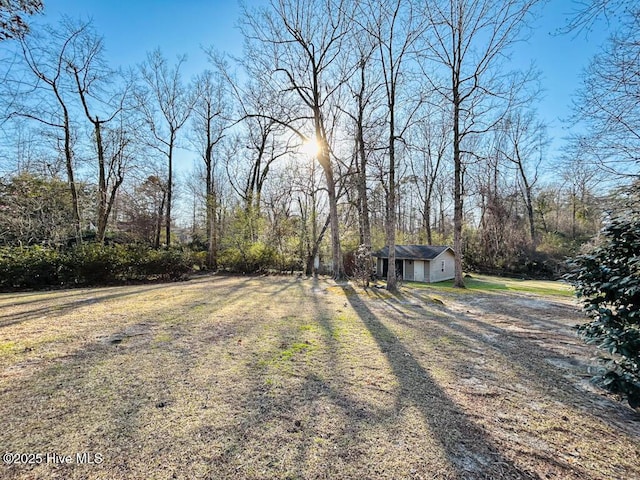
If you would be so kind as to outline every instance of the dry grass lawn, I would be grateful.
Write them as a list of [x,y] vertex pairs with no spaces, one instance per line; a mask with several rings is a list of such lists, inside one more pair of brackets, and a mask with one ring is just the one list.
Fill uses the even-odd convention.
[[[571,297],[506,290],[471,291],[404,285],[398,297],[379,289],[365,291],[330,281],[285,277],[210,277],[179,283],[0,295],[0,442],[2,453],[42,454],[41,463],[0,465],[1,479],[331,479],[640,479],[640,415],[589,385],[587,367],[595,351],[578,340],[570,327],[584,320]],[[102,463],[80,464],[75,455],[81,451]],[[52,455],[72,455],[69,464]]]

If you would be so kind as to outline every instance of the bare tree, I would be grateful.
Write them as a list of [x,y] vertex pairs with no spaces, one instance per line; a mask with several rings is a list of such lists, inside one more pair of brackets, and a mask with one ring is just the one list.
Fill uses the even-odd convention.
[[184,84],[181,75],[181,68],[186,60],[184,56],[179,57],[175,65],[170,66],[159,49],[147,54],[147,61],[139,68],[147,90],[141,94],[140,104],[146,122],[151,132],[153,141],[152,146],[158,150],[167,160],[166,204],[165,227],[166,243],[169,247],[171,240],[171,217],[173,186],[173,162],[178,132],[187,122],[194,104],[195,98]]
[[25,34],[29,32],[29,27],[24,18],[24,15],[33,15],[42,12],[44,7],[42,0],[4,0],[0,2],[0,41],[12,38],[23,38]]
[[105,205],[102,216],[105,229],[115,207],[120,189],[123,184],[128,173],[139,167],[134,161],[140,156],[140,144],[134,137],[134,133],[140,125],[133,117],[131,112],[127,115],[119,115],[103,133],[103,151],[106,167],[104,175],[105,179]]
[[431,109],[426,111],[416,126],[410,140],[412,155],[411,170],[418,184],[417,195],[422,204],[422,225],[426,235],[426,244],[433,245],[432,217],[434,209],[433,204],[437,186],[437,182],[441,175],[446,156],[451,145],[449,126],[443,111],[436,109]]
[[419,93],[415,105],[407,104],[402,105],[402,89],[407,81],[407,71],[410,64],[410,57],[415,51],[415,42],[423,34],[423,27],[417,22],[412,3],[399,0],[388,0],[376,2],[361,2],[361,10],[357,16],[358,22],[373,40],[377,51],[376,60],[382,73],[384,90],[386,99],[386,118],[388,130],[387,152],[388,160],[386,241],[389,253],[387,277],[387,287],[391,292],[396,290],[395,248],[397,223],[396,170],[398,160],[396,147],[398,140],[402,140],[421,101]]
[[120,228],[136,238],[147,242],[156,248],[160,247],[161,239],[162,221],[167,195],[167,186],[161,175],[152,174],[133,187],[130,192],[124,191],[119,194],[123,203],[122,212],[123,219],[120,223]]
[[[357,105],[356,115],[352,117],[354,121],[356,129],[355,140],[355,149],[358,160],[357,165],[358,178],[357,182],[358,192],[358,206],[359,212],[361,244],[363,247],[360,251],[360,255],[364,259],[365,273],[369,273],[368,277],[370,277],[371,253],[371,230],[369,217],[369,213],[367,189],[367,172],[368,156],[365,129],[366,110],[371,100],[371,88],[367,83],[367,68],[370,57],[366,51],[361,51],[358,66],[358,70],[359,84],[357,89],[354,93]],[[365,269],[368,264],[370,269]]]
[[[131,137],[126,127],[124,118],[115,118],[123,113],[131,85],[119,81],[114,89],[112,83],[124,79],[119,72],[111,71],[106,65],[103,58],[103,41],[89,25],[79,39],[75,58],[67,60],[67,69],[75,81],[75,92],[79,97],[85,115],[93,127],[93,139],[97,156],[98,180],[97,241],[104,242],[108,221],[118,190],[124,180],[128,147],[131,142]],[[106,128],[115,120],[120,124],[111,129]]]
[[365,142],[365,111],[369,100],[366,95],[367,89],[367,71],[368,57],[364,51],[359,60],[358,76],[360,84],[354,94],[357,104],[357,111],[356,115],[352,117],[355,124],[355,146],[356,154],[358,159],[357,166],[358,179],[357,183],[358,191],[358,203],[360,223],[360,242],[364,247],[362,254],[365,258],[368,252],[370,257],[371,245],[371,231],[369,219],[367,192],[367,146]]
[[224,132],[228,125],[228,112],[229,108],[226,89],[223,77],[210,70],[206,70],[196,78],[194,87],[196,98],[193,110],[192,123],[193,141],[203,160],[205,169],[206,199],[206,210],[207,264],[212,269],[217,270],[217,226],[216,222],[217,194],[215,180],[215,172],[217,165],[214,149],[224,137]]
[[536,238],[533,189],[538,179],[540,166],[542,162],[545,148],[548,143],[545,125],[536,119],[534,111],[523,111],[519,109],[515,109],[505,117],[503,124],[503,140],[498,146],[500,153],[517,169],[518,181],[526,209],[532,246],[535,248]]
[[431,26],[431,35],[425,35],[427,58],[440,64],[444,75],[449,79],[448,84],[440,84],[427,74],[424,79],[450,104],[452,114],[454,181],[454,248],[456,252],[455,271],[455,286],[464,287],[462,272],[463,182],[464,144],[466,138],[491,130],[499,120],[500,114],[490,114],[499,105],[504,112],[504,103],[511,101],[513,76],[504,73],[504,60],[510,46],[519,40],[523,29],[533,9],[541,0],[510,0],[498,3],[488,0],[433,0],[424,11]]
[[45,27],[35,35],[20,38],[20,51],[29,76],[27,80],[20,78],[15,80],[15,89],[13,93],[21,102],[14,104],[17,108],[9,115],[25,117],[62,133],[62,150],[65,162],[68,185],[71,193],[76,236],[79,242],[81,238],[81,220],[75,169],[75,161],[73,147],[72,104],[70,97],[74,87],[67,67],[78,60],[84,36],[90,28],[90,24],[84,23],[76,24],[65,18],[60,24],[58,29],[50,26]]
[[522,246],[520,240],[527,235],[517,212],[520,198],[517,194],[517,174],[503,152],[506,142],[503,130],[497,129],[482,137],[474,137],[473,148],[478,160],[467,165],[466,170],[469,179],[465,182],[466,196],[476,198],[479,217],[476,241],[467,241],[467,256],[474,265],[486,268],[510,268],[516,251]]
[[[384,118],[380,111],[382,102],[381,95],[383,84],[379,70],[373,68],[377,46],[364,28],[358,28],[354,26],[348,39],[347,48],[352,54],[346,61],[346,69],[353,69],[353,65],[357,66],[346,85],[351,100],[345,105],[338,105],[339,109],[349,118],[353,129],[353,168],[355,175],[357,198],[355,202],[358,210],[358,222],[359,239],[358,258],[362,261],[360,266],[363,277],[369,279],[373,273],[373,264],[371,260],[372,243],[368,193],[368,166],[370,157],[379,146],[380,131],[384,123]],[[346,127],[351,134],[351,126]],[[348,197],[351,192],[347,189]]]
[[245,64],[250,80],[241,88],[228,76],[238,100],[238,115],[242,120],[242,129],[236,137],[237,150],[236,154],[227,158],[227,165],[229,181],[232,187],[245,203],[245,210],[250,219],[259,217],[261,208],[262,191],[269,174],[275,162],[291,152],[289,139],[291,132],[285,132],[286,128],[279,119],[272,116],[273,109],[282,101],[282,95],[269,86],[269,81],[261,78],[254,65]]
[[583,31],[588,32],[592,30],[597,22],[602,19],[608,24],[615,20],[622,18],[637,8],[633,0],[576,0],[572,2],[574,8],[567,18],[566,23],[559,31],[562,33],[577,32]]
[[[276,111],[272,117],[295,132],[302,139],[310,138],[318,144],[317,160],[323,169],[328,193],[330,214],[333,273],[335,278],[342,278],[344,274],[342,266],[336,186],[329,133],[332,126],[327,124],[330,100],[343,83],[341,78],[332,78],[331,68],[340,56],[341,45],[348,29],[342,1],[324,0],[271,0],[271,10],[264,9],[252,14],[245,9],[243,28],[246,38],[262,46],[265,56],[261,60],[266,72],[271,73],[271,80],[279,86],[279,90],[288,93],[298,106],[293,110],[288,109]],[[306,135],[302,132],[310,125],[313,135]],[[300,106],[306,110],[307,114],[299,115]]]
[[638,101],[640,94],[640,83],[638,76],[640,49],[640,7],[627,12],[621,30],[612,35],[600,53],[593,58],[583,77],[583,83],[574,102],[574,120],[577,125],[584,127],[585,133],[574,136],[572,142],[579,156],[585,161],[589,161],[599,166],[607,173],[620,177],[640,177],[640,105]]
[[560,177],[563,181],[563,189],[568,201],[565,205],[564,212],[557,212],[563,216],[570,229],[566,229],[574,241],[580,238],[586,231],[589,236],[598,230],[601,220],[599,215],[598,200],[595,193],[604,182],[604,175],[602,170],[593,165],[585,165],[580,158],[574,155],[567,155],[560,166]]
[[301,162],[294,158],[285,168],[290,172],[289,176],[294,200],[300,218],[299,231],[299,255],[302,260],[304,270],[306,275],[318,275],[316,259],[319,259],[320,245],[329,227],[330,221],[329,215],[326,215],[326,196],[321,195],[323,180],[321,170],[316,162]]

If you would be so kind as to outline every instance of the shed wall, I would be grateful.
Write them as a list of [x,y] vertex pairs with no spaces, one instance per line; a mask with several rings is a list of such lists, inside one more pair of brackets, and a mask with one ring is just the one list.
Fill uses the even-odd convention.
[[444,252],[430,262],[430,282],[438,282],[446,280],[453,279],[455,275],[455,258],[453,254],[450,250],[445,250]]

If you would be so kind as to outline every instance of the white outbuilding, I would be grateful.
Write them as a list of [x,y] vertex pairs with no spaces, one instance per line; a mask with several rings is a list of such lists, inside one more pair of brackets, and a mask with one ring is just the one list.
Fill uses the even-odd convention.
[[[452,248],[445,246],[407,245],[395,245],[395,257],[396,273],[404,280],[431,283],[453,279],[455,274],[455,254]],[[388,268],[389,248],[385,247],[372,254],[376,259],[376,271],[378,276],[386,279]]]

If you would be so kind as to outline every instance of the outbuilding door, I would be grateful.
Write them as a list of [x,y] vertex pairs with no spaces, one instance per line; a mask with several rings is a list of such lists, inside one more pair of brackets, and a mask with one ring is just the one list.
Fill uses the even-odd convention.
[[405,270],[404,274],[402,278],[405,280],[413,281],[414,279],[414,261],[412,260],[405,260],[404,262]]

